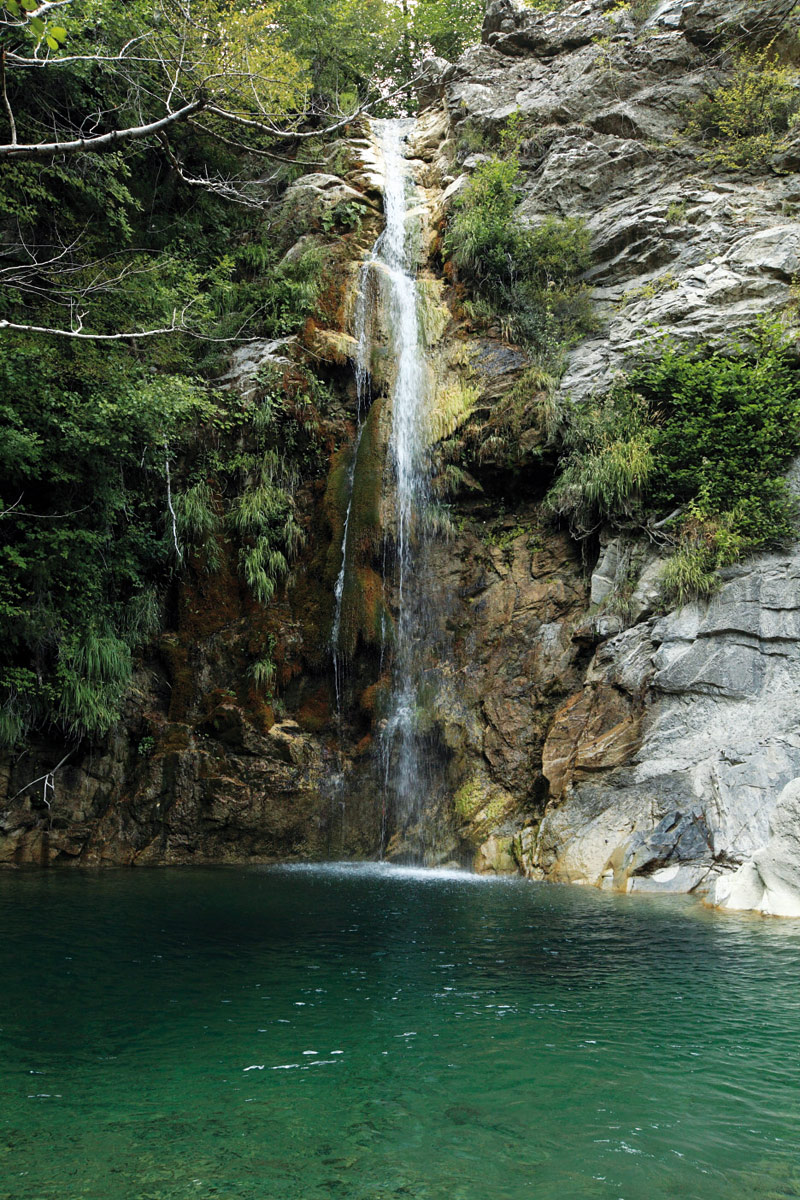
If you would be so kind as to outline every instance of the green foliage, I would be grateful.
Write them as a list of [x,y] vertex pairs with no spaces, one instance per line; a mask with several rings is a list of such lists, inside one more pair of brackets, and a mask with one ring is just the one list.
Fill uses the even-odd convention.
[[179,545],[191,549],[202,556],[206,570],[213,571],[220,569],[222,561],[218,540],[221,528],[221,522],[218,510],[218,502],[210,485],[206,480],[200,480],[174,497],[173,504],[176,516]]
[[725,513],[718,516],[706,515],[700,503],[692,502],[687,515],[680,523],[674,552],[665,564],[660,583],[665,604],[682,605],[696,598],[705,598],[711,595],[718,585],[717,570],[736,561],[747,548],[746,540],[735,531],[735,514]]
[[272,657],[275,649],[275,638],[270,634],[266,640],[264,652],[261,657],[255,660],[251,666],[249,672],[255,687],[271,698],[271,690],[276,678],[276,668]]
[[0,708],[6,737],[14,741],[27,727],[55,723],[73,735],[101,733],[116,719],[130,674],[132,649],[151,634],[160,610],[153,583],[164,585],[171,571],[173,554],[167,524],[165,461],[207,407],[203,390],[190,378],[151,373],[123,348],[33,346],[31,338],[18,335],[0,341],[0,443],[4,467],[0,490],[3,535],[0,547],[0,608],[5,636],[0,652]]
[[326,232],[339,231],[343,232],[359,228],[364,217],[365,209],[363,205],[357,202],[349,201],[343,201],[333,207],[325,209],[321,217],[321,226]]
[[684,133],[705,143],[704,159],[714,165],[732,170],[762,167],[779,146],[783,137],[794,122],[800,109],[800,95],[797,73],[776,61],[769,49],[741,52],[735,61],[731,77],[697,103]]
[[[459,198],[445,238],[445,250],[478,299],[472,311],[479,318],[499,320],[512,336],[534,349],[542,363],[555,368],[564,349],[594,326],[588,292],[579,279],[590,263],[588,231],[579,219],[548,217],[540,226],[530,229],[515,220],[519,166],[516,150],[512,148],[505,157],[498,155],[479,165]],[[519,141],[520,129],[516,122],[507,130],[506,149]]]
[[[227,422],[230,450],[206,455],[197,466],[206,474],[213,470],[217,495],[230,497],[226,505],[225,526],[239,544],[239,566],[242,577],[260,605],[269,604],[292,559],[304,543],[306,534],[298,522],[293,494],[304,473],[314,473],[321,467],[322,453],[319,430],[319,416],[314,397],[296,384],[287,388],[270,368],[261,372],[263,392],[255,411],[248,410],[238,415],[249,424],[249,450],[235,449],[239,436],[237,420]],[[317,401],[324,394],[317,388]]]
[[692,595],[706,595],[713,586],[716,570],[761,547],[783,543],[796,535],[796,512],[783,473],[800,448],[800,380],[786,336],[780,324],[765,324],[754,330],[747,344],[724,350],[704,346],[694,353],[679,351],[667,343],[658,359],[631,372],[628,381],[597,402],[573,411],[562,435],[564,451],[560,473],[547,499],[551,511],[568,518],[576,534],[583,536],[603,521],[645,521],[675,510],[667,535],[677,549],[662,580],[666,599],[682,603]]
[[612,514],[618,520],[632,517],[637,513],[654,468],[654,428],[649,408],[641,397],[629,389],[617,388],[598,403],[576,409],[570,416],[562,436],[564,454],[559,475],[547,498],[547,508],[554,514],[568,517],[573,531],[583,537]]
[[[283,466],[279,468],[281,527],[267,518],[240,535],[232,516],[237,495],[251,490],[254,509],[262,451],[281,445],[288,460],[297,452],[301,470],[316,469],[310,385],[307,404],[276,381],[277,416],[229,392],[210,391],[203,375],[216,372],[231,348],[180,337],[96,344],[5,331],[0,336],[0,610],[5,637],[0,650],[0,745],[13,746],[32,729],[54,729],[74,738],[100,736],[118,719],[136,653],[163,625],[164,603],[178,570],[221,567],[227,536],[252,555],[242,569],[263,599],[284,567],[264,541],[287,560],[298,540]],[[89,309],[92,329],[101,333],[166,324],[187,306],[196,325],[215,338],[233,335],[276,337],[293,332],[314,308],[323,263],[316,249],[280,267],[269,216],[229,207],[217,197],[183,191],[164,177],[159,150],[137,143],[117,153],[60,161],[9,163],[0,176],[0,214],[20,238],[0,251],[3,267],[20,263],[21,244],[67,247],[51,270],[42,267],[28,288],[6,289],[0,298],[0,316],[22,324],[69,326],[69,313]],[[36,99],[59,110],[75,105],[100,81],[89,66],[42,84]],[[167,498],[168,460],[181,557],[176,556]],[[252,424],[258,460],[243,461],[243,432]]]
[[618,0],[611,7],[606,9],[606,15],[611,16],[624,12],[628,12],[636,25],[641,24],[649,18],[657,7],[658,0]]
[[454,61],[465,47],[479,42],[484,10],[483,0],[420,0],[413,11],[411,19],[411,33],[417,48],[417,54],[423,53],[428,47],[438,56]]

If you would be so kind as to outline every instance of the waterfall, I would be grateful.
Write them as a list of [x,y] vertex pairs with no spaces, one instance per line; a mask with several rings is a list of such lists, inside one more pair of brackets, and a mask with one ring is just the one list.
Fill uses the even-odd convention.
[[[384,164],[384,228],[360,271],[354,318],[355,351],[353,358],[357,397],[357,429],[348,479],[349,497],[344,520],[340,566],[334,590],[335,606],[330,643],[333,662],[338,724],[342,728],[343,659],[340,642],[348,571],[352,570],[351,521],[358,456],[371,397],[370,365],[378,299],[373,283],[380,283],[380,325],[388,336],[391,425],[388,448],[394,527],[387,530],[387,547],[393,543],[394,557],[384,556],[384,583],[393,585],[396,614],[393,629],[383,632],[392,647],[392,685],[380,745],[384,793],[380,853],[385,849],[387,802],[401,834],[415,825],[424,795],[424,774],[418,729],[420,669],[417,652],[424,639],[427,598],[420,579],[419,558],[424,539],[426,511],[430,500],[430,468],[425,429],[428,398],[428,377],[418,313],[419,295],[415,272],[417,252],[409,220],[413,184],[404,146],[411,119],[373,121],[372,127]],[[416,856],[422,848],[405,837],[405,848]]]
[[413,187],[408,162],[403,153],[406,133],[412,123],[401,119],[374,123],[385,163],[385,228],[377,250],[384,268],[386,320],[390,333],[395,370],[391,393],[392,422],[389,447],[394,483],[395,578],[397,613],[395,625],[392,693],[382,739],[385,790],[394,803],[396,823],[401,830],[412,824],[423,800],[424,774],[417,731],[419,703],[419,667],[416,653],[424,633],[424,607],[426,599],[418,571],[427,508],[430,497],[430,472],[425,425],[428,396],[428,373],[421,337],[414,240],[408,228],[408,197]]

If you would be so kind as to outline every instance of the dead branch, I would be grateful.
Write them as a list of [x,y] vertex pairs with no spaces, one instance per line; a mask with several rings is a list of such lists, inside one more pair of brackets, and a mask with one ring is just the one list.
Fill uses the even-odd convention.
[[0,158],[42,157],[47,155],[77,151],[99,152],[114,148],[118,143],[141,139],[157,134],[162,130],[186,118],[205,107],[204,99],[195,99],[174,112],[158,120],[142,125],[114,131],[93,137],[62,141],[25,144],[12,143],[0,146]]

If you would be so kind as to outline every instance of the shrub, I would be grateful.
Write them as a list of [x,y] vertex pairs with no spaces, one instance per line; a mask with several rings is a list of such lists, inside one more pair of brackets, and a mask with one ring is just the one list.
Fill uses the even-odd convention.
[[[458,201],[445,238],[445,251],[478,298],[472,313],[482,319],[496,318],[504,330],[536,351],[542,363],[555,366],[563,349],[594,326],[587,290],[579,278],[589,264],[589,233],[579,219],[550,217],[533,230],[514,221],[519,164],[515,148],[504,157],[496,155],[478,167]],[[505,145],[514,145],[519,139],[519,124],[512,124]]]
[[717,587],[717,569],[737,561],[746,547],[741,536],[735,532],[732,514],[724,514],[716,517],[705,514],[701,504],[693,502],[686,517],[680,523],[674,552],[665,564],[660,581],[662,596],[666,604],[682,605],[693,599],[709,597]]
[[688,135],[699,139],[707,145],[704,158],[715,165],[732,170],[761,167],[776,149],[800,110],[800,95],[796,73],[776,62],[769,50],[741,52],[735,61],[732,76],[697,103],[685,130]]
[[626,382],[598,401],[571,411],[562,434],[562,468],[546,500],[549,510],[567,519],[575,535],[584,536],[603,521],[651,522],[675,509],[674,520],[659,522],[676,551],[662,579],[666,599],[682,603],[692,595],[706,595],[714,586],[716,570],[759,548],[784,543],[795,536],[796,506],[782,473],[800,448],[800,379],[781,325],[764,325],[753,332],[747,345],[725,351],[705,346],[692,353],[679,351],[667,344],[657,360],[632,371]]
[[552,513],[568,518],[573,533],[582,537],[613,515],[616,520],[637,516],[654,468],[653,446],[655,434],[650,409],[641,396],[629,389],[619,387],[597,404],[576,410],[570,416],[562,437],[564,456],[560,473],[546,500],[546,507]]
[[728,351],[706,347],[693,354],[667,347],[657,361],[632,373],[630,383],[661,416],[654,447],[658,464],[652,482],[651,498],[655,505],[675,505],[701,496],[706,513],[737,512],[739,526],[756,545],[791,536],[793,525],[782,472],[800,445],[800,396],[797,373],[788,352],[788,344],[779,326],[773,325],[754,331],[748,347],[737,346]]

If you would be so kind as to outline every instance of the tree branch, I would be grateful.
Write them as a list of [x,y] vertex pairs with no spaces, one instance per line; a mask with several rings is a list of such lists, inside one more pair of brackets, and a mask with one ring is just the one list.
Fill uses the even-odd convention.
[[16,124],[11,105],[7,94],[6,75],[6,51],[4,48],[0,53],[0,80],[2,84],[2,96],[10,124],[11,140],[12,146],[16,146],[18,141]]
[[175,333],[192,333],[186,327],[176,322],[168,327],[139,331],[131,331],[113,334],[98,334],[85,332],[81,329],[75,330],[62,329],[55,327],[47,327],[11,322],[7,320],[0,320],[0,332],[5,329],[17,332],[47,334],[80,340],[95,341],[116,341],[134,339],[138,339]]
[[80,150],[97,152],[112,148],[119,143],[148,137],[177,122],[184,120],[194,113],[205,107],[204,99],[196,99],[185,105],[180,109],[156,121],[143,125],[120,130],[115,130],[99,136],[58,142],[25,144],[12,143],[0,146],[0,158],[36,157],[59,153],[67,153]]
[[43,0],[38,7],[30,11],[24,10],[21,11],[19,18],[10,20],[7,18],[0,22],[0,25],[13,28],[23,28],[33,20],[37,18],[40,19],[44,18],[51,10],[61,8],[72,2],[69,0]]
[[232,148],[257,156],[261,156],[292,165],[297,165],[318,167],[326,165],[322,160],[309,160],[293,158],[268,150],[248,145],[225,136],[203,124],[190,120],[188,123],[190,127]]
[[304,132],[281,130],[265,122],[245,117],[213,105],[207,105],[205,110],[229,121],[248,127],[256,129],[272,138],[283,140],[306,140],[312,138],[324,137],[345,127],[366,112],[372,102],[360,106],[346,117],[324,129]]
[[[222,178],[213,178],[207,174],[201,177],[187,175],[181,163],[170,146],[166,134],[162,132],[159,137],[169,162],[182,181],[189,186],[198,187],[211,192],[231,202],[240,204],[248,208],[261,209],[269,206],[270,200],[250,197],[243,189],[248,182],[237,183],[236,181]],[[271,180],[259,181],[263,185]],[[271,179],[275,178],[274,173]]]
[[13,51],[6,52],[9,66],[39,69],[57,66],[66,66],[82,62],[120,62],[153,63],[160,64],[162,60],[156,56],[140,56],[132,57],[127,53],[131,47],[135,46],[151,37],[151,31],[128,40],[116,54],[103,54],[99,53],[70,55],[61,54],[57,57],[52,57],[49,53],[44,57],[38,57],[35,52],[32,58]]

